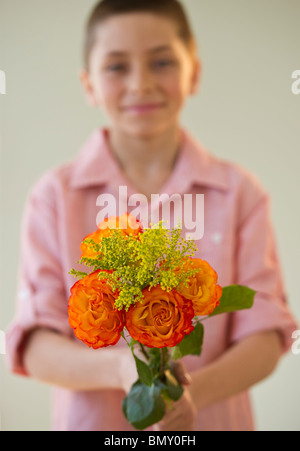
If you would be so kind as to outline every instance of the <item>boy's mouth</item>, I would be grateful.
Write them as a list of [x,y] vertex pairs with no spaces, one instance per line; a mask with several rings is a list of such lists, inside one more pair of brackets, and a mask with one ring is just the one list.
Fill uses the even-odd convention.
[[133,113],[146,113],[154,111],[163,107],[165,105],[161,104],[157,104],[139,104],[130,106],[125,108],[126,111]]

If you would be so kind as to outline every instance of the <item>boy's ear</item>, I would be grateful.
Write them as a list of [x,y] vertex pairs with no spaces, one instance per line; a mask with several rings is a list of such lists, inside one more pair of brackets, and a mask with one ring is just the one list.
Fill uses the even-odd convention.
[[84,69],[82,69],[79,74],[79,78],[84,91],[85,96],[88,102],[91,106],[98,106],[98,103],[95,98],[93,87],[90,80],[88,72]]
[[197,93],[201,79],[202,73],[202,63],[200,59],[196,59],[193,65],[193,69],[191,83],[191,88],[190,93],[191,95],[195,95]]

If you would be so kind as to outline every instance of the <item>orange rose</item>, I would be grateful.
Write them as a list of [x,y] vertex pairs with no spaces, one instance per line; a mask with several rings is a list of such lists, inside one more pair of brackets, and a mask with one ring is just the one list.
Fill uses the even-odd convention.
[[192,321],[194,313],[191,301],[183,298],[175,289],[169,292],[163,290],[158,284],[149,291],[147,287],[143,291],[143,300],[130,307],[126,315],[126,328],[133,339],[151,348],[172,347],[176,345],[187,335],[193,330]]
[[[106,279],[99,280],[98,276],[100,269],[78,281],[71,289],[71,295],[69,301],[68,311],[69,315],[69,323],[74,330],[75,336],[89,346],[96,349],[110,345],[114,345],[119,341],[124,325],[124,318],[123,313],[115,309],[114,304],[118,294],[114,293],[111,288],[106,282]],[[112,271],[103,271],[107,273]]]
[[128,235],[132,234],[135,236],[142,232],[142,226],[139,220],[138,220],[128,212],[118,217],[114,217],[106,218],[105,220],[98,224],[98,229],[104,230],[111,229],[120,229],[124,235]]
[[82,257],[89,258],[96,258],[98,254],[91,245],[84,242],[87,238],[93,240],[96,244],[100,244],[103,237],[107,237],[111,235],[113,229],[119,229],[122,235],[126,237],[131,234],[136,237],[143,232],[142,226],[139,220],[129,213],[127,213],[117,217],[113,216],[105,219],[105,220],[98,224],[98,229],[94,232],[85,237],[80,247],[82,252]]
[[222,289],[220,285],[217,285],[218,275],[208,263],[198,258],[190,258],[185,265],[185,269],[191,269],[200,268],[200,271],[194,276],[189,279],[187,288],[182,284],[179,288],[177,287],[179,293],[186,298],[192,301],[194,310],[196,316],[202,316],[209,315],[219,304],[222,293]]

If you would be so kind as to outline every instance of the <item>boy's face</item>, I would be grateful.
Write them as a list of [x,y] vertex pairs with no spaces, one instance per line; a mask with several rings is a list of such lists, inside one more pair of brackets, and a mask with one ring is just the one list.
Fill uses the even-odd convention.
[[[89,63],[89,72],[82,71],[80,77],[90,104],[101,107],[109,117],[114,127],[131,134],[149,134],[163,130],[177,123],[179,115],[187,97],[196,92],[200,71],[200,61],[193,61],[184,44],[177,35],[176,25],[171,20],[148,13],[133,13],[115,16],[102,23],[98,30],[96,43],[91,51]],[[144,105],[151,105],[156,107],[148,108]]]

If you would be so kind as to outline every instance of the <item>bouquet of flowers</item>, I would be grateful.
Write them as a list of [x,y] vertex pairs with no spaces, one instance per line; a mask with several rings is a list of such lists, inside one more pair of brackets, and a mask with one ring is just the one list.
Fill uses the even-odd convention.
[[115,345],[122,337],[130,348],[137,368],[138,378],[123,401],[123,412],[129,423],[137,429],[142,430],[160,421],[164,417],[166,405],[180,399],[183,389],[174,372],[172,363],[187,355],[201,355],[204,332],[203,319],[219,314],[252,307],[255,292],[247,287],[236,285],[222,287],[217,284],[218,275],[208,262],[194,257],[197,248],[193,240],[183,238],[179,227],[169,230],[165,228],[162,221],[145,230],[140,221],[128,213],[118,217],[111,217],[100,223],[97,230],[85,238],[81,244],[82,255],[80,263],[92,269],[88,272],[81,272],[73,269],[69,272],[79,279],[72,287],[68,306],[69,322],[74,331],[76,337],[94,349]]

